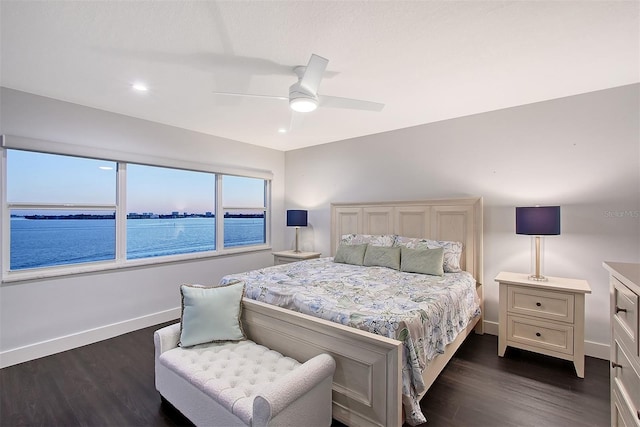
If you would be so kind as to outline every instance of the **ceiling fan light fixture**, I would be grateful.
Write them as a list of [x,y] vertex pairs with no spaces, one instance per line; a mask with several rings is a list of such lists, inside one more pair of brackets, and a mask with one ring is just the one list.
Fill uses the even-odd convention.
[[290,99],[290,108],[295,111],[304,113],[313,111],[317,108],[318,104],[317,100],[312,98],[302,97],[294,98]]

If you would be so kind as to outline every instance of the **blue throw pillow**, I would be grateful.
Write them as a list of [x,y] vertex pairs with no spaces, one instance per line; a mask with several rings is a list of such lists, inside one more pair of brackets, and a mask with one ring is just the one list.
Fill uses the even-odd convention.
[[225,286],[213,287],[205,287],[197,285],[181,285],[182,304],[181,327],[179,345],[184,347],[213,342],[219,342],[238,341],[246,339],[240,320],[242,299],[244,292],[244,282],[236,282]]

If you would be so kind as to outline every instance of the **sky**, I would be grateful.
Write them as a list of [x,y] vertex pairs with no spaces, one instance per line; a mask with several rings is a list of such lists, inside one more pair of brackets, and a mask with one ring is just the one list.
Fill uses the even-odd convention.
[[[12,203],[100,204],[112,205],[116,203],[116,173],[117,166],[115,162],[14,150],[7,150],[7,202]],[[214,211],[215,174],[132,164],[127,164],[127,213],[151,212],[161,214],[174,212],[201,213]],[[223,176],[223,207],[260,207],[264,205],[264,180],[244,177]]]

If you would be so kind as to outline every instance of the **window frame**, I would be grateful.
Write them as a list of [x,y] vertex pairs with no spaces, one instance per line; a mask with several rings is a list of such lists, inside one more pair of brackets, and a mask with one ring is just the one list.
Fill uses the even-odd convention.
[[[1,184],[0,193],[2,200],[2,223],[0,227],[0,239],[2,246],[2,256],[0,263],[3,283],[127,268],[247,253],[271,249],[271,190],[273,175],[270,171],[222,165],[209,164],[117,151],[94,147],[80,146],[2,134],[0,148],[1,152],[0,170]],[[215,174],[215,199],[216,235],[215,250],[128,260],[126,252],[127,215],[126,200],[126,174],[127,164],[136,164]],[[112,209],[116,214],[116,230],[115,259],[111,260],[43,267],[10,271],[10,210],[22,208],[55,210],[86,209]],[[117,162],[116,181],[116,198],[115,205],[81,204],[7,203],[7,151],[11,149]],[[265,186],[264,203],[265,221],[265,244],[224,247],[224,216],[225,208],[222,203],[222,180],[225,175],[262,179]]]
[[[221,206],[220,210],[223,218],[227,211],[237,211],[250,210],[263,211],[265,215],[265,244],[270,242],[268,234],[268,212],[269,200],[268,195],[270,186],[266,180],[264,181],[263,198],[263,206],[227,206],[223,204],[224,193],[223,189],[224,185],[224,176],[231,176],[227,174],[228,175],[217,175],[221,183],[217,186],[221,191],[216,190],[216,195],[220,195],[219,201],[215,204]],[[221,248],[229,250],[236,248],[253,246],[255,245],[247,245],[229,246],[227,249],[224,245],[224,232],[221,241],[222,245]],[[222,221],[222,228],[224,228],[224,221]]]

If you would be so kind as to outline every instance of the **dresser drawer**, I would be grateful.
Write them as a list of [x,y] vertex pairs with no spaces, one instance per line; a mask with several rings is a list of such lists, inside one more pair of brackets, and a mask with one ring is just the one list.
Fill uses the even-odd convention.
[[511,313],[515,313],[529,316],[533,316],[570,323],[574,322],[574,313],[575,295],[572,293],[568,293],[548,291],[527,287],[509,286],[507,298],[507,310]]
[[635,356],[640,355],[639,340],[638,341],[639,326],[638,303],[638,296],[622,283],[613,276],[611,279],[611,287],[613,294],[612,320],[614,329],[621,337],[628,349],[632,349]]
[[636,417],[630,411],[629,407],[620,395],[620,391],[614,386],[611,394],[612,403],[611,408],[612,412],[611,423],[611,427],[640,427],[640,416]]
[[569,325],[552,323],[541,320],[510,315],[508,319],[507,332],[508,340],[535,347],[565,354],[572,355],[574,350],[573,327]]
[[[633,356],[628,355],[620,344],[616,335],[613,340],[614,346],[612,357],[612,362],[611,376],[614,386],[617,390],[623,406],[628,406],[629,412],[635,416],[640,415],[640,374],[636,369],[632,361]],[[636,422],[640,422],[639,418]]]

